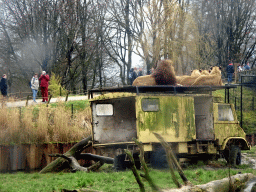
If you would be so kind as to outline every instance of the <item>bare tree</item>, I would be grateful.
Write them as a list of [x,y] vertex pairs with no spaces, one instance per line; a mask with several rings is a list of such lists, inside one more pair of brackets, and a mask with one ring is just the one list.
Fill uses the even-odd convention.
[[240,63],[245,62],[248,60],[253,60],[254,63],[256,58],[252,58],[255,47],[255,40],[254,36],[255,32],[255,26],[254,22],[255,14],[255,3],[249,0],[231,0],[223,1],[219,0],[215,1],[204,1],[200,0],[195,2],[194,6],[198,6],[199,11],[198,12],[201,18],[200,31],[202,35],[207,34],[212,34],[209,36],[204,36],[204,40],[209,42],[214,41],[214,44],[211,43],[215,50],[215,58],[217,65],[224,65],[230,60]]

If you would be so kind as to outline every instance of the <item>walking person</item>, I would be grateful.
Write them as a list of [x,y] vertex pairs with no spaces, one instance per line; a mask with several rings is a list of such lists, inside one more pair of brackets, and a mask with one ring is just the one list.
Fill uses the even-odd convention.
[[1,86],[1,95],[2,93],[3,97],[7,97],[7,87],[8,89],[7,82],[7,75],[5,74],[3,74],[0,84]]
[[229,85],[232,81],[234,71],[234,67],[232,62],[230,62],[230,63],[227,67],[226,69],[227,73],[228,83]]
[[31,82],[31,87],[33,95],[33,100],[36,104],[37,102],[36,101],[37,91],[38,93],[39,83],[38,75],[36,72],[35,75],[32,77]]
[[50,81],[49,75],[47,75],[45,71],[42,71],[42,73],[39,79],[40,81],[40,85],[42,97],[43,98],[42,102],[48,102],[48,85],[49,79]]

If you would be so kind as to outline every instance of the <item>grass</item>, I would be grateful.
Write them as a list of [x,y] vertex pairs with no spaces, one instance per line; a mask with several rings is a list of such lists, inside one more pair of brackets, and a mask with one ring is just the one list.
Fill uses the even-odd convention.
[[[128,170],[123,172],[119,172],[109,171],[109,165],[106,172],[104,168],[99,172],[83,173],[85,172],[69,173],[53,173],[43,174],[35,173],[31,174],[18,172],[13,174],[0,174],[0,178],[1,182],[0,187],[0,191],[9,192],[25,192],[30,191],[59,192],[63,189],[73,190],[75,189],[88,188],[94,190],[115,192],[116,191],[133,191],[135,192],[140,191],[137,183],[133,175],[132,171]],[[188,179],[190,181],[195,185],[208,183],[213,180],[216,180],[228,177],[229,173],[229,168],[223,168],[212,170],[207,170],[204,168],[190,168],[183,171]],[[175,184],[173,183],[171,175],[169,170],[160,170],[150,169],[150,175],[155,184],[163,189],[176,188]],[[238,172],[245,173],[251,173],[255,174],[256,171],[248,168],[246,169],[230,169],[230,174],[233,175],[237,174]],[[145,185],[146,191],[152,191],[149,185],[143,178],[143,182]],[[180,178],[176,171],[176,177]],[[182,183],[181,179],[178,180]]]
[[52,104],[48,107],[45,105],[30,106],[21,108],[0,108],[0,144],[7,144],[35,143],[56,142],[68,142],[79,141],[90,134],[90,119],[91,117],[88,100],[83,101],[79,101],[59,102],[55,104]]

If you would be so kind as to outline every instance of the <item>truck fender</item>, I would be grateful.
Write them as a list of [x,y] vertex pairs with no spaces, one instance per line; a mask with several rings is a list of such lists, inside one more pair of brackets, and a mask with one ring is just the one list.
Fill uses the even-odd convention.
[[250,146],[245,138],[241,137],[228,137],[230,138],[226,138],[223,143],[221,147],[221,150],[225,150],[226,147],[228,143],[233,143],[238,146],[238,145],[241,146],[241,150],[250,150],[251,146]]

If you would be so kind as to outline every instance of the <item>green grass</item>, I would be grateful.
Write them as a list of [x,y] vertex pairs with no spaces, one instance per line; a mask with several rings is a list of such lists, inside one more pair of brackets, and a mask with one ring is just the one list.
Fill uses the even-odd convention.
[[[118,192],[125,191],[139,191],[139,187],[133,175],[132,171],[128,170],[123,172],[106,171],[87,173],[80,172],[74,173],[55,173],[43,174],[35,173],[31,174],[25,173],[4,174],[0,174],[0,191],[7,192],[28,192],[26,191],[35,192],[41,191],[45,192],[49,192],[53,191],[58,192],[63,189],[67,189],[71,190],[85,188],[102,191],[109,191],[113,192],[118,191]],[[195,169],[186,169],[184,172],[188,179],[190,181],[195,185],[207,183],[213,180],[216,180],[228,177],[229,173],[229,168],[222,169],[224,168],[213,170],[207,170],[203,168],[197,168]],[[158,170],[150,169],[150,175],[157,186],[163,189],[172,188],[177,188],[173,182],[169,170]],[[230,174],[233,175],[237,174],[238,172],[245,173],[255,173],[256,171],[251,169],[230,169]],[[146,191],[152,191],[149,185],[143,178],[143,182],[145,185]],[[175,177],[180,178],[177,172]],[[181,179],[179,179],[180,183],[182,183]]]
[[67,110],[71,110],[73,104],[73,110],[76,111],[82,111],[88,107],[89,107],[89,101],[87,100],[79,100],[77,101],[69,101],[65,102],[55,103],[50,104],[51,107],[57,107],[59,105],[65,105],[65,107]]

